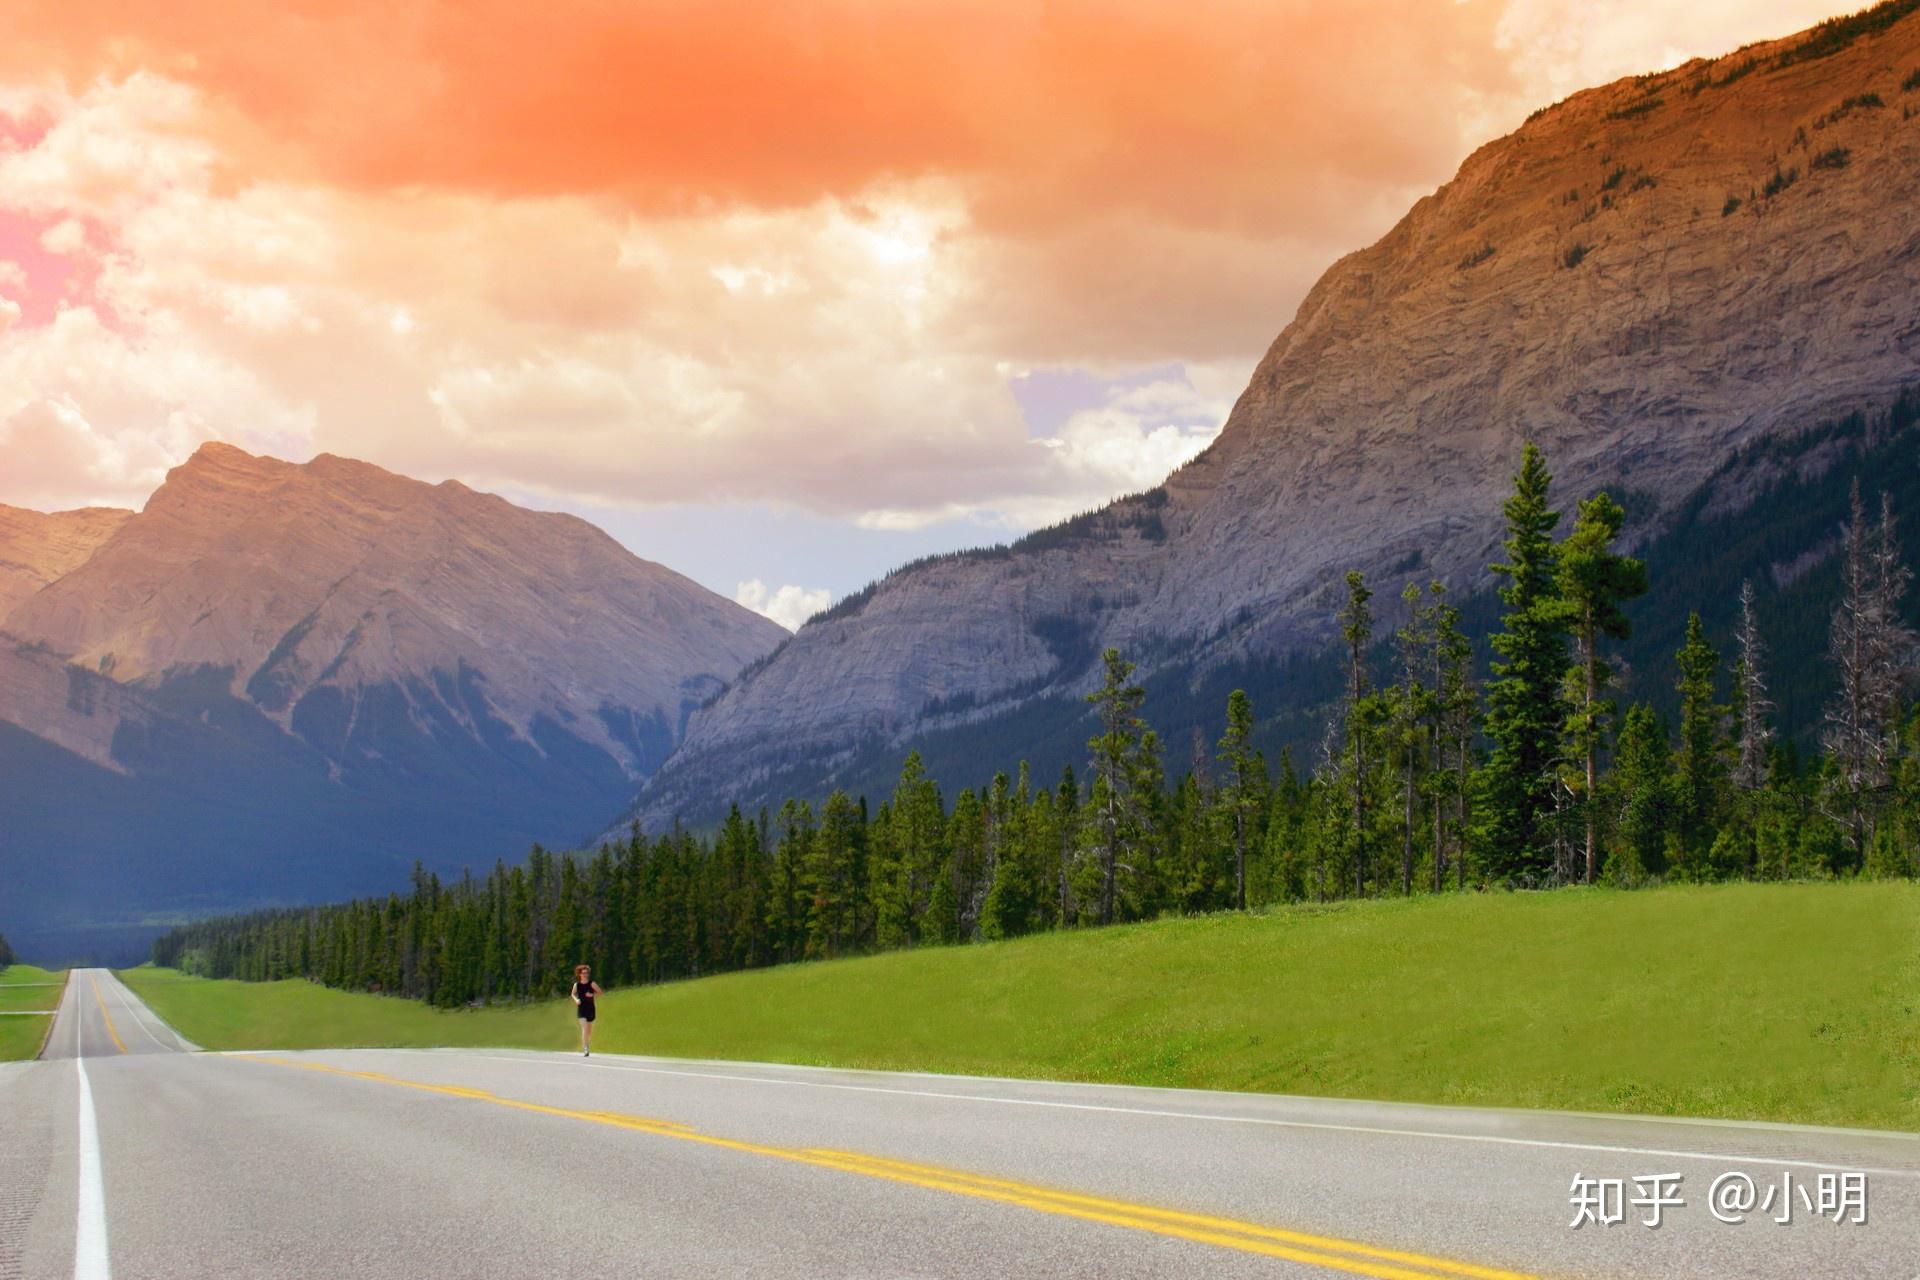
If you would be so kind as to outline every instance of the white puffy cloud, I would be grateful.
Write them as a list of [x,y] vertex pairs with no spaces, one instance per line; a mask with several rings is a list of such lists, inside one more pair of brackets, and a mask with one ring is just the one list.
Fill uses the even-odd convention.
[[1164,378],[1137,385],[1120,384],[1109,391],[1103,404],[1071,414],[1055,434],[1031,438],[1022,446],[1028,460],[1046,479],[1027,493],[1004,496],[989,504],[952,501],[924,508],[877,507],[857,516],[860,526],[876,530],[913,530],[941,521],[963,519],[1012,531],[1026,530],[1052,523],[1096,506],[1117,495],[1152,488],[1207,447],[1216,438],[1231,407],[1230,394],[1220,388],[1243,385],[1251,366],[1242,366],[1230,374],[1215,366],[1198,370],[1200,377]]
[[826,588],[808,588],[787,583],[771,590],[759,578],[739,582],[735,594],[735,602],[774,621],[789,631],[797,630],[808,618],[829,607],[832,601],[831,592]]

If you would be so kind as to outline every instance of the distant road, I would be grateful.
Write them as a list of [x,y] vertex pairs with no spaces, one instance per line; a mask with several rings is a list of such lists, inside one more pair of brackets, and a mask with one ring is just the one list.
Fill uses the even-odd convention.
[[[1892,1134],[1357,1103],[1263,1096],[636,1058],[473,1050],[196,1054],[107,971],[73,973],[43,1061],[0,1067],[0,1277],[628,1277],[1202,1277],[1359,1275],[1394,1280],[1440,1277],[1913,1277],[1920,1274],[1920,1138]],[[1780,1203],[1736,1226],[1715,1220],[1704,1200],[1720,1174],[1746,1175],[1760,1194],[1789,1180],[1793,1221],[1777,1225]],[[1572,1230],[1574,1178],[1624,1178],[1626,1223]],[[1840,1226],[1811,1212],[1822,1175],[1864,1174],[1869,1223]],[[1634,1176],[1679,1173],[1679,1198],[1657,1231],[1640,1225]]]

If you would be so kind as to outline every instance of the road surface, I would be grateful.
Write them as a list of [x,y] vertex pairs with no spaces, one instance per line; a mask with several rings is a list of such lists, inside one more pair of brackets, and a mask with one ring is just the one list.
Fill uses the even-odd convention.
[[[1340,1102],[1278,1097],[623,1057],[466,1050],[195,1053],[105,970],[74,972],[43,1061],[0,1067],[0,1277],[659,1277],[1336,1277],[1883,1277],[1920,1276],[1920,1138],[1876,1133]],[[1705,1199],[1720,1174],[1748,1176],[1759,1195],[1788,1183],[1790,1223],[1779,1201],[1736,1226],[1716,1220]],[[1573,1227],[1575,1178],[1623,1179],[1624,1223]],[[1848,1173],[1865,1177],[1868,1223],[1836,1223],[1816,1213],[1822,1174],[1837,1191]],[[1659,1229],[1645,1227],[1638,1176],[1682,1176]]]

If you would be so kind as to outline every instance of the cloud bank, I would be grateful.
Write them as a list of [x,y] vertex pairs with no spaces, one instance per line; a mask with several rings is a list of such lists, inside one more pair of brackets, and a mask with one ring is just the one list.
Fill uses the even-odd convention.
[[[357,0],[242,9],[208,0],[142,7],[85,1],[18,14],[0,62],[0,501],[46,507],[139,500],[206,438],[296,458],[331,450],[415,474],[601,504],[768,503],[881,529],[960,518],[996,529],[1029,527],[1154,483],[1209,442],[1251,366],[1329,260],[1375,236],[1482,138],[1571,87],[1805,25],[1836,7],[1804,0],[1704,0],[1679,16],[1652,4],[1398,0],[1003,5],[837,0],[801,6],[570,0],[547,6],[414,0],[373,10]],[[1037,430],[1013,394],[1022,376],[1061,367],[1113,381],[1105,401]],[[799,588],[746,583],[783,619],[813,598]]]

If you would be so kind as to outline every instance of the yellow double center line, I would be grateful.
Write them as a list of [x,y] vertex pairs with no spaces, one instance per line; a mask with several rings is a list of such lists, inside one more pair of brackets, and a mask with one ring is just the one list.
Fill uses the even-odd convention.
[[1017,1206],[1039,1212],[1091,1221],[1383,1280],[1434,1280],[1438,1277],[1471,1277],[1475,1280],[1535,1280],[1522,1273],[1325,1236],[1081,1194],[1036,1185],[859,1153],[815,1148],[790,1148],[747,1142],[700,1132],[679,1122],[612,1112],[577,1110],[502,1097],[483,1090],[411,1080],[375,1072],[351,1070],[314,1062],[262,1057],[249,1060],[365,1080],[488,1103],[512,1109],[591,1122],[734,1151],[820,1167]]
[[127,1053],[127,1049],[114,1024],[102,992],[96,978],[90,974],[89,980],[107,1030],[119,1053],[123,1054]]

